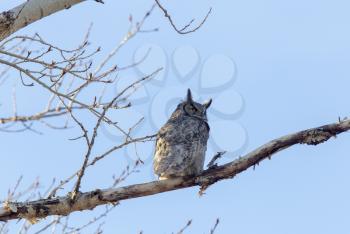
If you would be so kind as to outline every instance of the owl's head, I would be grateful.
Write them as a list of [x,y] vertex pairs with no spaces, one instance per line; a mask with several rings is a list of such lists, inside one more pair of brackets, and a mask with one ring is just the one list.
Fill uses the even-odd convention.
[[210,106],[212,102],[212,99],[202,104],[199,103],[194,101],[193,100],[192,96],[191,91],[189,88],[187,92],[186,100],[182,103],[180,105],[182,104],[183,111],[188,115],[194,117],[201,118],[199,119],[207,120],[207,116],[206,114],[207,110]]

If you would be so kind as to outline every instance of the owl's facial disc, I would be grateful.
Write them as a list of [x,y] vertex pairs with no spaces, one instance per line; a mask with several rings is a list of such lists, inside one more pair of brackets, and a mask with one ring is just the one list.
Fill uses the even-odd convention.
[[185,111],[190,115],[198,115],[196,114],[200,112],[199,111],[197,107],[192,103],[193,104],[187,104],[189,103],[185,104]]
[[196,117],[203,119],[206,119],[206,110],[204,106],[198,103],[194,102],[190,104],[186,103],[185,102],[184,109],[184,110],[188,115]]
[[212,102],[212,99],[211,99],[203,104],[198,103],[194,101],[193,100],[192,96],[191,91],[189,88],[187,91],[187,95],[186,100],[183,104],[183,108],[184,110],[188,115],[202,119],[206,121],[207,119],[206,114],[206,110],[208,109]]

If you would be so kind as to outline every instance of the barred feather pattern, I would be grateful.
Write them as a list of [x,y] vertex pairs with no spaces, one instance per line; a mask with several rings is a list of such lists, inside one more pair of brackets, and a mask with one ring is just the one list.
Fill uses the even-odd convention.
[[[156,147],[153,164],[155,174],[159,175],[159,179],[164,179],[176,177],[193,176],[197,175],[202,172],[204,164],[208,138],[209,138],[209,127],[206,116],[206,111],[203,109],[203,116],[192,116],[184,111],[184,106],[186,102],[180,103],[170,118],[162,128],[158,132],[156,143]],[[200,104],[195,102],[196,108],[205,108]]]

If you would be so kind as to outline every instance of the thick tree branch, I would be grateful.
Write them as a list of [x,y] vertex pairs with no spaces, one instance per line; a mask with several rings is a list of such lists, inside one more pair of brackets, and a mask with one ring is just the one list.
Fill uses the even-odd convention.
[[336,123],[322,126],[287,135],[269,142],[244,156],[224,165],[212,168],[205,171],[200,175],[196,177],[186,178],[178,178],[133,185],[117,188],[98,190],[78,194],[76,200],[72,201],[71,196],[53,198],[21,203],[7,201],[0,210],[0,221],[7,221],[13,219],[24,218],[31,221],[35,221],[40,218],[46,217],[52,215],[67,215],[75,211],[80,211],[94,208],[97,206],[110,203],[115,204],[122,200],[152,195],[160,193],[199,185],[202,193],[209,185],[221,180],[232,178],[236,175],[257,164],[264,159],[269,158],[275,153],[294,145],[299,144],[317,145],[326,141],[333,137],[350,129],[350,120],[343,120]]
[[23,28],[32,23],[54,13],[71,7],[76,4],[77,4],[82,2],[86,0],[29,0],[24,3],[8,11],[2,12],[0,15],[0,41],[22,28]]

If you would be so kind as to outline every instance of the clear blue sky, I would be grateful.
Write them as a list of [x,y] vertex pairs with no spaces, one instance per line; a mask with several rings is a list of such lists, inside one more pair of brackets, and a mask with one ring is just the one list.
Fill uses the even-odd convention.
[[[197,99],[214,98],[213,109],[208,116],[212,129],[208,157],[219,149],[232,151],[220,162],[225,162],[245,153],[272,139],[288,133],[337,121],[339,117],[349,116],[350,59],[349,2],[344,0],[326,1],[271,1],[190,1],[180,0],[167,5],[177,23],[182,26],[195,16],[199,22],[210,6],[214,10],[205,25],[195,33],[185,36],[176,34],[157,8],[145,28],[160,27],[160,32],[141,34],[120,52],[115,61],[123,65],[130,63],[144,48],[153,47],[150,58],[139,69],[123,74],[132,78],[160,65],[166,68],[165,73],[138,93],[134,112],[117,114],[115,118],[127,125],[130,121],[129,116],[146,116],[146,121],[138,133],[153,133],[171,111],[171,106],[178,97],[182,97],[186,88],[191,86]],[[190,218],[194,221],[185,233],[208,233],[218,217],[220,222],[216,233],[265,234],[348,233],[350,229],[349,145],[350,135],[346,133],[319,146],[297,146],[279,153],[269,161],[264,161],[255,170],[251,169],[230,180],[220,182],[209,188],[204,197],[197,197],[198,188],[191,188],[122,202],[105,220],[104,228],[106,233],[137,233],[141,230],[151,234],[177,232]],[[1,151],[0,189],[1,199],[6,196],[8,188],[14,185],[20,174],[25,176],[23,188],[39,176],[43,187],[48,186],[53,177],[60,179],[67,177],[79,167],[83,159],[84,147],[82,142],[67,140],[78,135],[78,130],[57,131],[38,127],[46,133],[41,136],[28,132],[14,134],[0,133]],[[76,45],[92,21],[94,24],[91,37],[92,46],[102,46],[105,55],[119,42],[128,27],[128,17],[130,13],[137,19],[151,6],[152,1],[118,1],[106,0],[104,5],[89,1],[35,23],[18,33],[23,34],[38,32],[48,40],[66,47]],[[88,172],[83,185],[83,191],[106,187],[112,182],[111,175],[118,174],[132,160],[134,153],[132,149],[117,152]],[[42,106],[39,100],[47,96],[37,88],[22,88],[15,74],[0,88],[1,116],[10,114],[11,107],[10,98],[12,86],[17,83],[18,112],[23,114],[39,110]],[[153,145],[140,146],[145,164],[139,173],[134,174],[122,185],[153,180],[151,161]],[[106,130],[99,137],[100,144],[95,153],[101,152],[107,146],[118,142],[118,137]],[[71,221],[83,224],[104,209],[97,209],[93,212],[73,213]],[[4,10],[22,1],[5,1],[0,8]],[[95,227],[84,231],[89,234]]]

